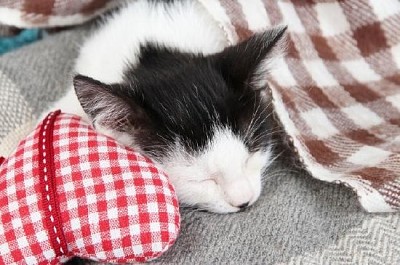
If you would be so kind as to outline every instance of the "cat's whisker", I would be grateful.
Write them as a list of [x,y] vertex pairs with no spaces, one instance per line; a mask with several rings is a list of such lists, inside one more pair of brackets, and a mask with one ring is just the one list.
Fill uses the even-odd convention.
[[265,184],[266,184],[267,181],[276,177],[283,174],[292,173],[296,174],[300,172],[298,171],[286,169],[281,169],[283,170],[278,170],[268,174],[262,178],[262,183]]

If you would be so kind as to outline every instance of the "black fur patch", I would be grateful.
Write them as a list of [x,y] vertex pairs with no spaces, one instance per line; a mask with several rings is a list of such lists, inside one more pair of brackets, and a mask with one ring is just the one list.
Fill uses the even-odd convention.
[[[281,37],[285,29],[283,28],[278,32],[272,31],[257,35],[242,43],[226,49],[221,53],[206,57],[201,55],[182,53],[173,49],[164,47],[149,43],[141,47],[141,53],[138,65],[128,65],[124,73],[124,83],[116,85],[103,85],[96,81],[79,75],[75,79],[75,88],[85,110],[94,120],[103,109],[92,107],[90,102],[96,104],[96,95],[109,97],[110,102],[117,102],[121,109],[116,115],[102,121],[102,125],[120,131],[133,134],[137,144],[146,152],[153,157],[164,156],[178,139],[188,152],[194,153],[201,152],[212,138],[215,127],[229,128],[238,136],[242,138],[250,151],[254,151],[268,147],[270,137],[268,133],[270,113],[267,101],[262,98],[261,90],[253,86],[252,79],[256,78],[256,71],[263,60],[267,59],[272,48]],[[103,92],[93,93],[87,93],[88,87],[94,87]]]

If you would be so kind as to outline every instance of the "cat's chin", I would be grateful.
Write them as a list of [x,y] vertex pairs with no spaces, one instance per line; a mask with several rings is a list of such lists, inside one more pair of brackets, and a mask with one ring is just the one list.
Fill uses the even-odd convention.
[[226,205],[195,205],[195,206],[187,204],[181,202],[180,204],[182,208],[186,210],[186,211],[201,212],[205,212],[219,214],[230,214],[240,212],[244,210],[244,208],[235,207],[228,204]]
[[240,211],[241,211],[241,209],[237,207],[229,206],[231,207],[215,207],[217,208],[211,207],[200,207],[200,209],[204,209],[206,211],[211,213],[222,214],[229,214],[236,213]]

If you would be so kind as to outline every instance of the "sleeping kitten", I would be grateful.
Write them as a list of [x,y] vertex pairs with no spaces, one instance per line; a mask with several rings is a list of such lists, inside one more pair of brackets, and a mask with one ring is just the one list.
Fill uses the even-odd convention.
[[267,67],[285,31],[284,27],[275,28],[259,34],[235,46],[228,47],[224,32],[196,0],[164,2],[136,1],[128,5],[108,19],[106,23],[84,43],[76,63],[76,75],[73,81],[73,87],[52,108],[79,115],[91,121],[96,130],[140,151],[150,157],[166,171],[176,190],[181,203],[220,213],[236,212],[254,203],[260,195],[263,172],[273,159],[269,131],[271,124],[269,99],[265,91]]

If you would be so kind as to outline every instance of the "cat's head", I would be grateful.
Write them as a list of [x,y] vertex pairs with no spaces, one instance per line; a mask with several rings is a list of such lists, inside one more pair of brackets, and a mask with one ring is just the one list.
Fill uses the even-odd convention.
[[263,172],[272,159],[270,99],[266,90],[266,71],[285,30],[282,26],[254,36],[243,42],[228,48],[217,54],[206,56],[195,54],[182,53],[175,50],[149,44],[142,47],[139,62],[134,66],[127,66],[124,76],[124,82],[120,84],[107,84],[79,75],[74,78],[75,90],[83,108],[90,118],[97,130],[110,136],[125,144],[143,152],[160,164],[167,173],[176,190],[181,203],[220,213],[235,212],[255,202],[260,196]]

